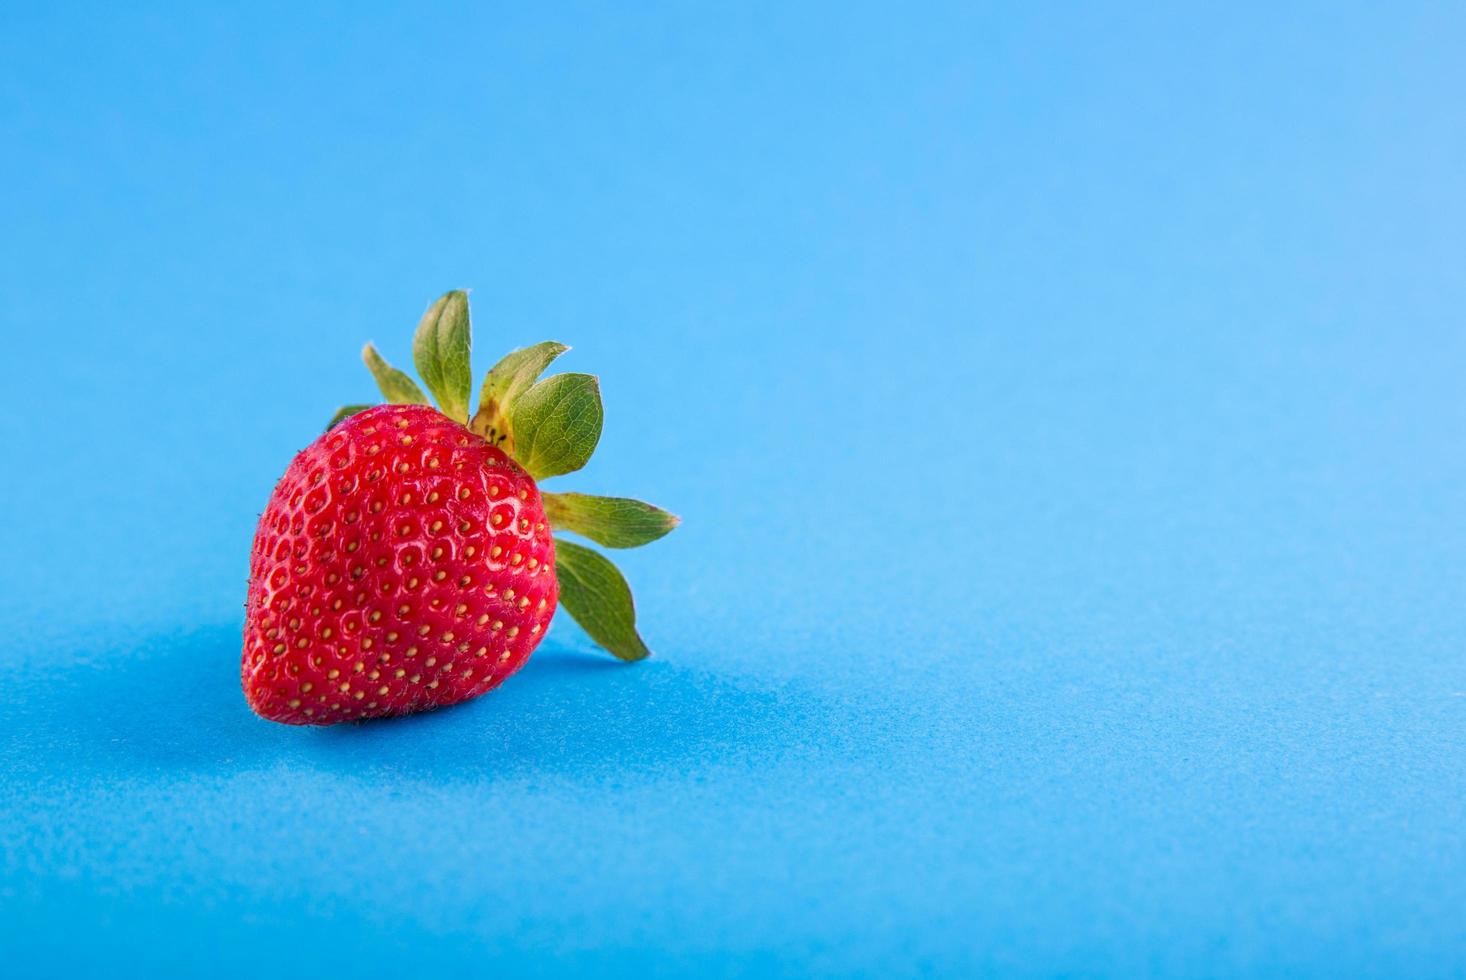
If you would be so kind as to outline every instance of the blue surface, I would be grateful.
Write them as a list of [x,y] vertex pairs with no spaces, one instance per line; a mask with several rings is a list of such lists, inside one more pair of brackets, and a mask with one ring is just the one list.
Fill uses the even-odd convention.
[[[7,4],[0,17],[0,309],[6,365],[0,593],[0,954],[6,976],[170,974],[206,963],[225,974],[765,974],[1466,975],[1466,398],[1466,132],[1460,124],[1462,6],[1327,4],[1146,9],[769,5],[656,9],[380,6],[229,11]],[[238,691],[238,639],[252,526],[277,477],[338,404],[373,394],[355,354],[370,337],[400,364],[425,302],[454,286],[473,286],[480,358],[550,336],[576,345],[565,366],[602,374],[609,414],[600,454],[563,487],[646,496],[685,516],[670,539],[624,558],[656,658],[624,668],[562,620],[522,674],[476,704],[395,723],[301,731],[256,720]]]

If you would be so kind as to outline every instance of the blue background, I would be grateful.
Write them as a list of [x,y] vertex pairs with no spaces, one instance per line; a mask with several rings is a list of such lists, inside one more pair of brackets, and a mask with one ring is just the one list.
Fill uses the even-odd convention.
[[[251,11],[7,3],[0,15],[0,314],[5,356],[0,617],[0,952],[7,975],[226,972],[696,973],[1461,975],[1466,972],[1466,398],[1466,143],[1461,5],[918,5],[256,6]],[[522,674],[478,703],[394,723],[300,731],[256,720],[239,694],[239,633],[252,528],[276,478],[339,404],[374,395],[356,352],[367,338],[406,365],[411,327],[430,298],[473,286],[480,370],[504,349],[551,337],[576,345],[564,366],[602,374],[609,418],[598,457],[561,487],[648,497],[686,519],[669,539],[623,558],[655,659],[619,666],[562,619]]]

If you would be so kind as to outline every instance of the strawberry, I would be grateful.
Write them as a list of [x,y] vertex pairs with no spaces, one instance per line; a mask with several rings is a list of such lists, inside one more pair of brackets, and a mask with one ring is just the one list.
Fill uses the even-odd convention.
[[252,553],[243,646],[242,679],[247,702],[263,718],[290,724],[325,724],[425,710],[479,696],[520,668],[547,632],[558,602],[601,644],[625,661],[650,654],[637,631],[630,589],[614,565],[595,550],[551,535],[568,530],[609,547],[637,547],[670,532],[679,519],[640,500],[540,491],[538,481],[581,468],[600,437],[602,412],[597,378],[579,373],[536,379],[567,347],[550,341],[510,353],[489,372],[470,416],[470,321],[467,294],[455,290],[428,307],[414,338],[414,361],[438,404],[435,409],[411,377],[387,364],[369,343],[362,353],[388,405],[343,407],[324,433],[290,462],[259,521]]

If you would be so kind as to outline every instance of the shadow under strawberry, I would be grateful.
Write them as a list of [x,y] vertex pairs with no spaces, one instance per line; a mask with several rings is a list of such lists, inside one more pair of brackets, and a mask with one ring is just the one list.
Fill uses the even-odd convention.
[[849,728],[842,710],[806,693],[771,687],[686,666],[697,655],[648,661],[634,670],[551,636],[517,676],[481,699],[407,718],[305,730],[268,724],[249,712],[230,668],[237,655],[238,627],[216,627],[126,643],[117,641],[56,654],[51,669],[27,671],[14,679],[13,697],[0,705],[0,730],[18,733],[14,744],[0,749],[0,762],[57,777],[216,777],[277,767],[381,779],[384,786],[404,779],[445,785],[551,775],[607,778],[694,773],[726,765],[770,764],[785,756],[814,750],[826,734]]

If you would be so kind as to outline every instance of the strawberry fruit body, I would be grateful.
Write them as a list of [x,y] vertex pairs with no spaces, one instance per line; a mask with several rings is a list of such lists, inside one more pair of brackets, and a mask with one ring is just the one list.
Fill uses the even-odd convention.
[[387,405],[354,415],[322,436],[293,460],[262,515],[252,555],[243,680],[249,704],[263,717],[296,725],[412,712],[477,697],[519,669],[547,629],[557,604],[553,543],[536,484],[512,459],[474,433],[424,405]]
[[629,588],[612,563],[590,548],[561,540],[559,568],[554,530],[573,531],[612,548],[641,545],[670,531],[678,519],[641,501],[576,494],[542,494],[536,480],[577,469],[588,459],[600,434],[601,412],[597,380],[586,375],[559,375],[536,382],[544,367],[567,348],[551,342],[511,353],[489,373],[473,416],[467,410],[469,331],[467,295],[454,291],[432,305],[419,326],[414,350],[419,370],[443,409],[434,409],[409,377],[386,364],[369,344],[363,355],[390,404],[342,409],[326,432],[291,461],[260,519],[252,551],[243,646],[242,681],[247,703],[263,718],[288,724],[317,725],[409,713],[464,701],[494,688],[521,667],[549,629],[559,598],[592,637],[624,660],[637,660],[648,653],[637,632]]

